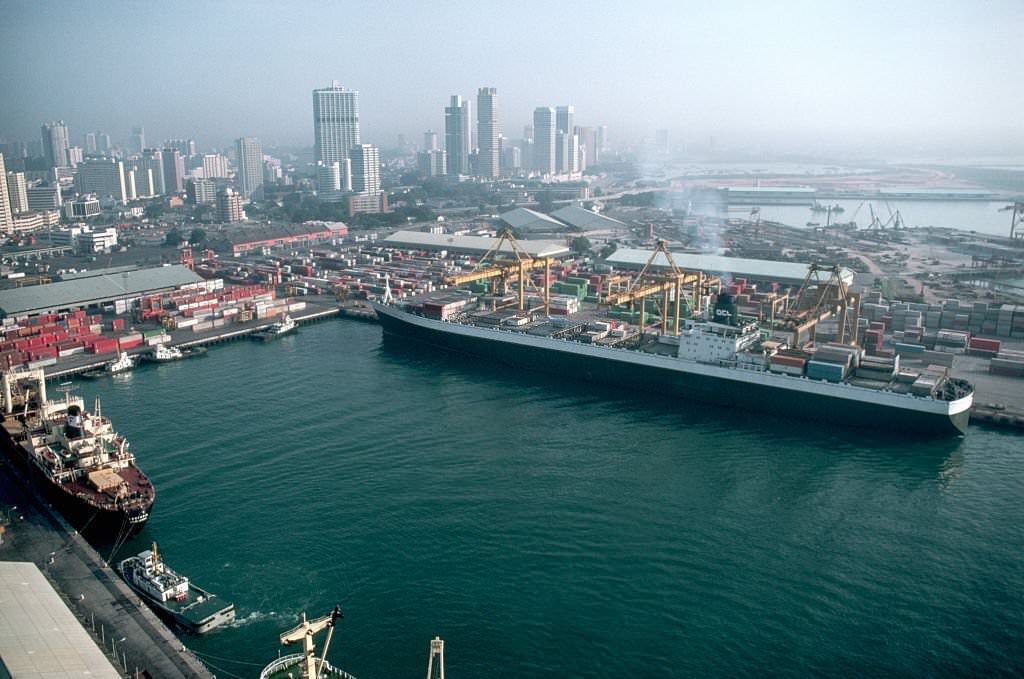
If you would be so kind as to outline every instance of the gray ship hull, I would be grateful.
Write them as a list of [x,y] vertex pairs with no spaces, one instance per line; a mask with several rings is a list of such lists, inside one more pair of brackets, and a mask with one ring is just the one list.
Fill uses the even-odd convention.
[[[536,371],[712,404],[735,410],[767,413],[771,415],[871,429],[883,428],[923,436],[937,437],[963,434],[969,419],[969,406],[953,413],[946,402],[920,403],[921,399],[908,399],[905,407],[837,395],[829,396],[820,384],[811,389],[774,387],[771,382],[794,379],[762,374],[761,383],[728,379],[719,376],[666,368],[637,361],[636,352],[625,350],[597,349],[581,354],[567,349],[574,343],[544,338],[531,338],[531,342],[502,341],[516,333],[484,330],[476,333],[456,330],[454,324],[425,319],[392,307],[374,305],[384,332],[389,335],[437,347],[458,354],[473,356]],[[632,360],[624,360],[624,353],[634,355]]]

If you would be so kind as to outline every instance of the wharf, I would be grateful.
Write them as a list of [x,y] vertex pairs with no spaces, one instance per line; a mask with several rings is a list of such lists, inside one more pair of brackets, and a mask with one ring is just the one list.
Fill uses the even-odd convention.
[[115,667],[125,676],[147,676],[171,679],[184,678],[214,679],[206,668],[104,562],[96,551],[37,495],[35,491],[9,461],[5,459],[0,464],[0,490],[3,531],[0,541],[0,560],[34,563]]
[[1022,430],[1024,427],[1024,379],[988,373],[988,359],[967,355],[956,355],[951,375],[971,381],[975,387],[975,402],[971,412],[971,423]]
[[[265,320],[255,320],[245,323],[237,323],[200,332],[189,330],[167,331],[171,338],[170,345],[183,348],[210,345],[241,339],[267,328],[273,323]],[[59,360],[58,364],[46,368],[46,379],[54,379],[71,376],[91,370],[101,368],[112,359],[110,355],[97,356],[80,354]],[[308,296],[301,300],[307,303],[306,310],[290,315],[299,326],[338,316],[342,312],[334,297]],[[151,347],[140,347],[126,352],[133,355],[147,352]]]

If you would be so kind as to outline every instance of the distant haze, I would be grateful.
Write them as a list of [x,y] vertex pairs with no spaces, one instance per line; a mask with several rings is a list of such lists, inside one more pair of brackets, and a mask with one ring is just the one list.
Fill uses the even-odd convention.
[[360,92],[363,140],[392,147],[399,132],[418,145],[425,129],[443,130],[443,107],[452,93],[475,99],[479,86],[498,88],[500,130],[515,141],[537,105],[574,104],[578,125],[607,124],[615,141],[638,141],[665,127],[673,142],[737,144],[803,148],[890,148],[895,152],[916,148],[1019,152],[1024,144],[1024,50],[1024,1],[793,2],[483,2],[479,0],[363,2],[59,2],[51,0],[4,0],[0,9],[0,35],[5,67],[0,70],[0,139],[37,140],[42,122],[60,118],[70,125],[72,143],[80,145],[85,131],[104,130],[123,143],[133,126],[143,125],[150,144],[174,137],[193,137],[203,146],[223,146],[242,134],[260,137],[265,145],[312,145],[311,90],[337,81]]

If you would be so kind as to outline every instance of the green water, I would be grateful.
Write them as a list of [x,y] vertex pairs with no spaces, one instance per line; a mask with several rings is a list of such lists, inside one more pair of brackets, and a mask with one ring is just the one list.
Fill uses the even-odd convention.
[[793,676],[1008,676],[1024,672],[1024,437],[975,427],[962,439],[920,443],[846,429],[806,425],[592,387],[436,355],[382,339],[378,326],[331,320],[268,345],[240,342],[215,348],[203,359],[140,369],[129,375],[81,385],[84,397],[102,396],[104,411],[130,440],[140,463],[159,489],[155,510],[145,530],[117,553],[122,558],[158,540],[169,564],[238,605],[237,625],[185,643],[216,665],[219,677],[252,676],[278,652],[277,638],[301,613],[324,615],[339,601],[346,613],[332,646],[331,661],[361,678],[423,676],[431,637],[444,637],[450,677]]

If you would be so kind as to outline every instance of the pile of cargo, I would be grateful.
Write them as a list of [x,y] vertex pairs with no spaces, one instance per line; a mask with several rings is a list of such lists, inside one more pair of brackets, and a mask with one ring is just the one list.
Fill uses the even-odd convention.
[[1003,350],[999,352],[997,357],[991,359],[989,368],[989,372],[992,374],[1014,377],[1024,377],[1024,352],[1018,351],[1013,351]]
[[977,356],[992,358],[998,356],[1000,350],[1001,344],[1000,340],[988,339],[977,337],[971,337],[968,344],[967,353]]
[[846,345],[832,344],[826,344],[816,348],[812,359],[807,362],[806,373],[809,378],[837,382],[843,381],[852,369],[859,367],[862,356],[861,351],[857,348]]
[[899,369],[900,361],[898,355],[891,358],[867,355],[862,357],[860,363],[855,372],[857,377],[881,381],[889,381],[895,376]]
[[558,294],[551,294],[549,300],[549,307],[551,315],[572,315],[579,312],[579,305],[580,301],[578,297]]
[[423,301],[418,307],[419,311],[423,316],[437,320],[449,320],[467,311],[469,306],[476,303],[476,298],[458,294],[448,294]]
[[803,376],[808,362],[807,353],[800,351],[788,350],[784,350],[771,355],[768,360],[770,371],[775,373],[786,374],[794,376]]
[[971,304],[963,304],[956,300],[945,300],[940,304],[895,302],[888,304],[876,293],[865,295],[861,305],[860,312],[862,318],[883,323],[890,331],[909,332],[935,331],[939,330],[958,331],[969,334],[1024,339],[1024,307],[1007,304],[978,302]]
[[[103,318],[99,315],[90,315],[82,310],[63,314],[46,314],[19,321],[10,318],[4,319],[0,341],[0,367],[26,366],[36,368],[55,364],[59,358],[81,353],[100,354],[116,352],[119,346],[117,339],[103,336],[104,329]],[[115,331],[123,330],[124,322],[118,318],[106,328]]]

